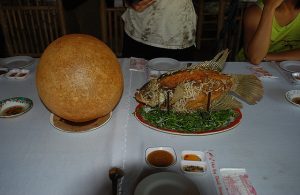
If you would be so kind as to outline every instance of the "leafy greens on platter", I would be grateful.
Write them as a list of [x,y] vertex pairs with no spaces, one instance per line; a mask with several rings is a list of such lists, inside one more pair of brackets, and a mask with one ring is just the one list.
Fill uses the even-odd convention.
[[238,111],[232,109],[216,111],[206,112],[183,113],[179,113],[170,111],[162,110],[158,108],[152,108],[145,106],[140,106],[136,111],[139,116],[147,123],[151,126],[158,128],[171,130],[175,130],[179,133],[199,133],[213,131],[224,128],[228,126],[238,118],[241,117],[241,113]]

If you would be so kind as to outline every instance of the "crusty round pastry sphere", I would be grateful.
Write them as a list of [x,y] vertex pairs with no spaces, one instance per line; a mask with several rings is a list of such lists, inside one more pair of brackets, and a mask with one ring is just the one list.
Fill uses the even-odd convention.
[[89,35],[77,34],[70,34],[61,37],[51,43],[45,50],[40,59],[36,73],[36,83],[38,92],[41,99],[49,110],[60,117],[73,122],[84,122],[104,116],[111,112],[118,102],[121,96],[123,89],[123,78],[120,66],[116,57],[109,47],[96,38]]

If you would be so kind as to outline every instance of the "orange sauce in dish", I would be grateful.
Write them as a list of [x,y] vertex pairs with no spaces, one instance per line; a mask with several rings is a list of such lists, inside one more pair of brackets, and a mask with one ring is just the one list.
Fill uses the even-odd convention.
[[148,163],[156,167],[167,167],[173,164],[174,160],[174,159],[173,155],[169,152],[164,150],[157,150],[148,154],[147,159]]
[[195,161],[201,161],[201,158],[198,156],[194,154],[185,154],[183,158],[184,160]]
[[296,98],[292,98],[292,101],[295,103],[300,105],[300,97],[294,97]]

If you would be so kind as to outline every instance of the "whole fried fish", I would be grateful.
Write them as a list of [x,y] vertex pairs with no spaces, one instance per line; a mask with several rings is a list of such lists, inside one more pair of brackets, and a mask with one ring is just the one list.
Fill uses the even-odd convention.
[[153,107],[158,106],[163,109],[167,107],[176,112],[193,112],[201,110],[206,111],[208,102],[210,110],[220,110],[242,108],[242,104],[237,100],[235,98],[232,93],[250,104],[256,104],[263,96],[263,86],[260,80],[254,75],[247,75],[225,74],[220,72],[223,68],[228,54],[228,50],[224,50],[218,54],[213,60],[194,65],[188,68],[165,74],[156,79],[151,80],[135,93],[135,97],[138,102]]

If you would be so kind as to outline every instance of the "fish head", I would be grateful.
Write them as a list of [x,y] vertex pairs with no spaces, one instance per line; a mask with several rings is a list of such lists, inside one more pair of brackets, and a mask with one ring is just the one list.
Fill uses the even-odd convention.
[[165,97],[164,91],[160,86],[159,81],[158,83],[157,79],[152,79],[139,89],[137,91],[135,94],[135,99],[140,103],[153,107],[162,105],[165,101],[166,98]]

